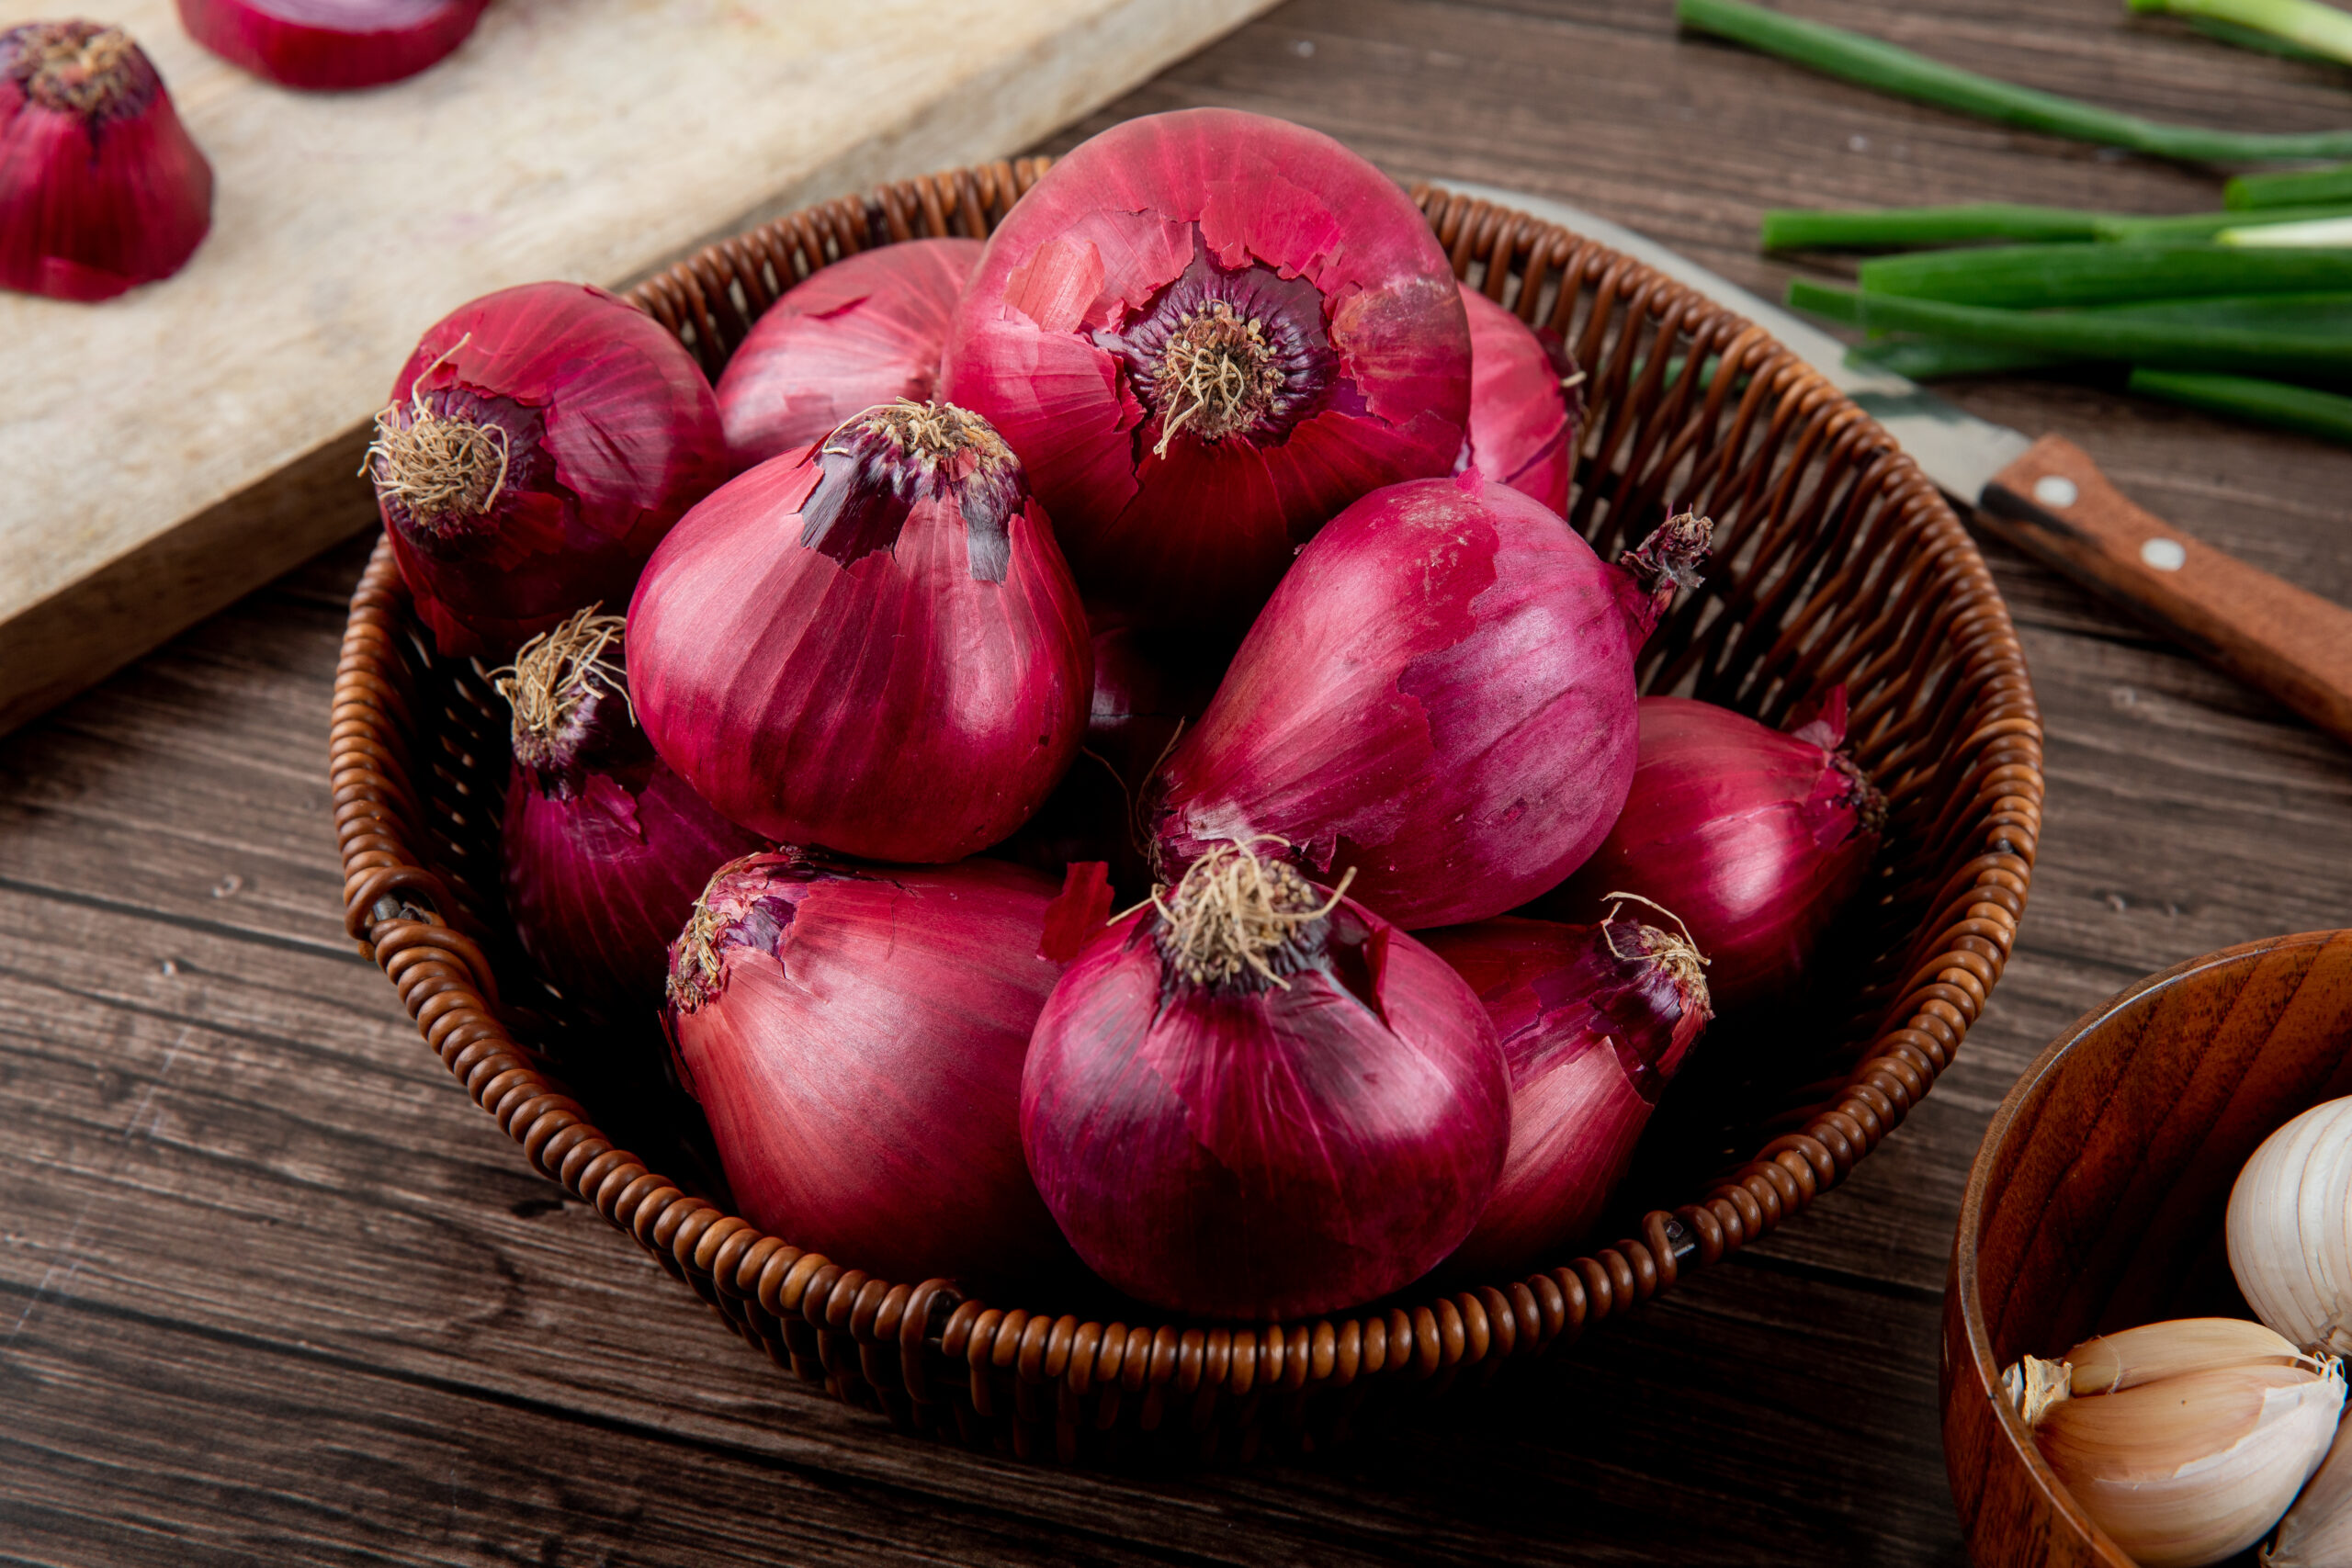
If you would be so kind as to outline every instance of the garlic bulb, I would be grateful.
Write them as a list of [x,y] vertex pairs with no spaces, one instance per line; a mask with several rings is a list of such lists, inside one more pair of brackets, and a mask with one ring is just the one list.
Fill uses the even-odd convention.
[[2261,1560],[2266,1568],[2352,1568],[2352,1423],[2342,1423],[2328,1456],[2280,1523],[2274,1544],[2264,1551]]
[[2041,1454],[2099,1527],[2144,1568],[2199,1568],[2239,1553],[2268,1532],[2328,1452],[2346,1396],[2345,1376],[2334,1357],[2306,1357],[2271,1330],[2234,1320],[2194,1319],[2153,1325],[2084,1342],[2058,1364],[2028,1358],[2003,1379],[2026,1415]]
[[2230,1196],[2226,1220],[2227,1249],[2232,1271],[2257,1317],[2302,1348],[2341,1355],[2352,1353],[2352,1098],[2325,1102],[2295,1118],[2266,1139],[2242,1170]]

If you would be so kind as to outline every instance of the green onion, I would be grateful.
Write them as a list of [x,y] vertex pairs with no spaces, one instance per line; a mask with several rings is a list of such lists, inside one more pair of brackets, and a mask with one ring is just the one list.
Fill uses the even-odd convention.
[[2352,291],[2352,255],[2324,247],[2246,249],[2210,243],[2145,243],[2104,245],[2035,245],[1923,252],[1864,261],[1858,278],[1865,292],[1965,304],[2018,308],[2093,305],[2131,300],[2233,295]]
[[2250,162],[2352,157],[2352,130],[2294,134],[2243,133],[2158,122],[2000,81],[1938,62],[1879,39],[1781,15],[1743,0],[1678,0],[1676,15],[1682,24],[1878,90],[2024,129],[2187,161]]
[[2231,376],[2164,371],[2142,367],[2133,369],[2128,386],[2133,391],[2214,412],[2237,416],[2346,444],[2352,444],[2352,397],[2274,381]]
[[2339,62],[2352,63],[2352,15],[2312,0],[2126,0],[2130,10],[2140,13],[2157,13],[2219,23],[2275,39]]
[[2217,238],[2222,231],[2352,216],[2352,202],[2264,209],[2252,215],[2243,209],[2160,217],[2111,217],[2101,220],[2098,239],[2112,243],[2143,243]]
[[2352,377],[2352,293],[2309,295],[2282,294],[2181,301],[2168,300],[2097,310],[2027,311],[1842,289],[1802,279],[1792,281],[1786,301],[1792,307],[1874,331],[1915,333],[1964,343],[2030,350],[2061,358],[2137,363],[2158,367],[2328,378]]
[[1880,339],[1849,349],[1845,358],[1849,367],[1881,368],[1914,380],[1927,380],[1953,376],[1998,373],[2046,368],[2066,361],[2030,350],[1929,338]]
[[2352,247],[2352,218],[2337,217],[2330,219],[2236,227],[2222,231],[2215,236],[2217,243],[2228,246],[2264,248],[2278,247]]
[[2258,219],[2238,209],[2163,216],[2121,215],[2052,207],[2001,203],[1831,210],[1772,209],[1764,214],[1760,242],[1765,250],[1895,250],[1988,242],[2100,242],[2195,241],[2249,225],[2352,216],[2352,199],[2342,203],[2263,209]]
[[2329,54],[2253,29],[2204,17],[2192,17],[2186,18],[2193,29],[2215,39],[2236,47],[2302,62],[2334,65],[2341,62]]
[[2352,164],[2335,167],[2298,173],[2241,175],[2231,179],[2224,187],[2224,207],[2238,210],[2352,202]]

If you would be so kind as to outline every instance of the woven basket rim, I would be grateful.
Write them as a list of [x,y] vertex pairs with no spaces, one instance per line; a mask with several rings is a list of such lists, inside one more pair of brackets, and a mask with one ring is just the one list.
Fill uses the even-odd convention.
[[[1396,1301],[1286,1325],[1242,1324],[1168,1315],[1138,1325],[1038,1315],[967,1296],[947,1279],[888,1282],[798,1248],[691,1194],[616,1145],[498,1020],[496,981],[481,948],[442,913],[462,907],[414,848],[401,816],[420,807],[406,775],[398,629],[409,598],[382,538],[355,594],[334,694],[330,758],[349,932],[394,984],[427,1043],[519,1145],[534,1168],[591,1204],[735,1322],[749,1306],[900,1352],[907,1393],[921,1401],[928,1357],[1085,1386],[1230,1391],[1340,1385],[1381,1372],[1423,1377],[1460,1364],[1540,1350],[1674,1286],[1683,1269],[1711,1265],[1794,1216],[1843,1178],[1930,1089],[2000,978],[2029,891],[2042,793],[2040,721],[2011,621],[1973,544],[1942,496],[1872,419],[1764,330],[1639,262],[1530,214],[1419,185],[1412,194],[1464,272],[1465,255],[1496,259],[1486,289],[1495,299],[1519,250],[1600,256],[1605,288],[1646,296],[1667,319],[1707,319],[1736,330],[1721,355],[1782,407],[1829,411],[1832,433],[1855,443],[1847,463],[1887,463],[1887,503],[1924,516],[1916,556],[1947,587],[1982,590],[1948,640],[1974,723],[1951,750],[1986,753],[1975,777],[1979,852],[1928,904],[1920,932],[1941,929],[1849,1070],[1805,1120],[1688,1203],[1643,1214],[1638,1235],[1529,1276],[1446,1292],[1409,1286]],[[629,296],[714,367],[713,304],[743,258],[832,239],[842,253],[927,233],[989,232],[984,210],[1027,189],[1048,162],[1035,158],[952,171],[820,204],[712,245],[638,287]]]

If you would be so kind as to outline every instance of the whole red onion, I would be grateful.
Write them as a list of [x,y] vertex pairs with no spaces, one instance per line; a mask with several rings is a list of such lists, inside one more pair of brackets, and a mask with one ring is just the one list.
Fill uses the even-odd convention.
[[1161,770],[1154,849],[1164,874],[1177,874],[1215,843],[1260,834],[1281,838],[1318,877],[1353,870],[1358,899],[1408,930],[1481,919],[1521,904],[1583,863],[1614,821],[1635,767],[1635,653],[1677,585],[1691,582],[1710,531],[1704,519],[1679,516],[1610,567],[1551,510],[1471,470],[1459,479],[1408,482],[1372,494],[1335,518],[1306,547],[1250,632],[1207,713]]
[[489,0],[176,0],[182,22],[198,43],[232,63],[280,85],[303,89],[354,89],[398,81],[422,71],[454,51],[470,33]]
[[1634,889],[1677,911],[1710,960],[1709,983],[1717,1010],[1727,1013],[1796,995],[1816,944],[1839,909],[1861,885],[1878,844],[1885,810],[1880,794],[1843,751],[1847,708],[1843,687],[1830,693],[1819,715],[1785,734],[1713,704],[1675,697],[1645,697],[1639,707],[1639,760],[1623,812],[1601,845],[1573,878],[1533,906],[1538,912],[1562,919],[1591,919],[1619,889]]
[[1359,905],[1310,885],[1290,866],[1231,844],[1199,860],[1170,896],[1110,927],[1074,960],[1039,1017],[1023,1075],[1021,1135],[1038,1190],[1079,1255],[1108,1282],[1145,1302],[1179,1311],[1251,1319],[1291,1318],[1357,1304],[1412,1282],[1461,1242],[1491,1192],[1508,1139],[1510,1089],[1493,1029],[1468,987],[1424,947]]
[[173,274],[185,265],[209,231],[213,184],[212,169],[189,137],[148,56],[120,28],[76,20],[27,23],[0,31],[0,287],[68,300],[95,301]]
[[1509,1154],[1494,1194],[1467,1239],[1448,1261],[1451,1273],[1487,1276],[1564,1260],[1559,1252],[1589,1233],[1624,1172],[1659,1095],[1712,1016],[1702,959],[1686,938],[1613,914],[1604,923],[1580,927],[1510,917],[1422,933],[1422,941],[1471,985],[1495,1024],[1512,1078],[1512,1115]]
[[1456,464],[1457,471],[1475,463],[1488,479],[1509,485],[1565,515],[1568,504],[1576,438],[1582,409],[1581,375],[1557,334],[1535,331],[1502,306],[1464,283],[1462,288],[1472,343],[1472,387],[1467,435]]
[[1024,195],[995,235],[957,310],[943,394],[990,418],[1023,458],[1086,591],[1161,621],[1246,623],[1282,575],[1298,545],[1356,497],[1397,479],[1446,473],[1461,445],[1469,403],[1470,348],[1458,288],[1424,218],[1394,182],[1330,138],[1284,122],[1227,109],[1202,108],[1148,116],[1114,126],[1069,152]]
[[871,407],[900,400],[921,401],[932,398],[955,304],[983,248],[979,241],[943,237],[900,243],[850,255],[797,284],[760,317],[720,376],[716,393],[735,470],[821,440],[845,421]]
[[685,510],[726,479],[723,435],[710,387],[686,349],[650,318],[602,289],[560,282],[502,289],[459,308],[426,332],[395,382],[390,404],[379,413],[368,463],[394,552],[422,616],[446,654],[500,656],[590,604],[625,601],[650,551]]
[[987,860],[910,872],[854,871],[785,852],[750,855],[718,871],[672,951],[669,1022],[682,1077],[707,1113],[730,1186],[748,1220],[788,1242],[899,1282],[945,1276],[1005,1279],[1066,1257],[1023,1161],[1018,1122],[1022,1065],[1034,1022],[1063,966],[1039,952],[1056,886],[1035,873]]
[[1045,514],[1029,494],[1018,461],[985,422],[950,405],[899,403],[866,412],[816,448],[771,460],[735,479],[691,513],[649,563],[628,615],[636,708],[658,750],[727,817],[781,840],[882,861],[941,863],[973,853],[1011,834],[1044,800],[1080,747],[1091,675],[1084,613]]
[[525,949],[561,993],[609,1019],[650,1016],[663,994],[668,948],[717,867],[760,846],[757,837],[724,820],[660,760],[629,714],[620,616],[597,615],[592,607],[527,645],[494,682],[513,707],[514,761],[502,825],[502,873],[509,909]]

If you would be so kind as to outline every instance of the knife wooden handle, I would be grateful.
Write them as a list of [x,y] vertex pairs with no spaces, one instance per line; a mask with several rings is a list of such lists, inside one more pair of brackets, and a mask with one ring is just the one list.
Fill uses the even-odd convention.
[[2082,449],[2057,436],[2045,436],[1985,487],[1978,514],[1987,529],[2124,607],[2212,664],[2277,698],[2337,737],[2352,742],[2352,611],[2288,583],[2182,534],[2121,496]]

